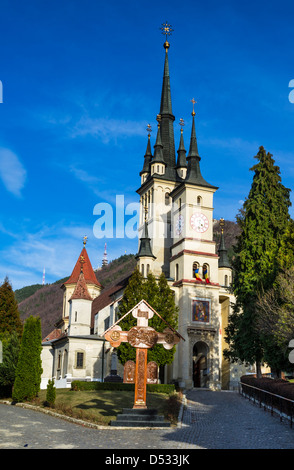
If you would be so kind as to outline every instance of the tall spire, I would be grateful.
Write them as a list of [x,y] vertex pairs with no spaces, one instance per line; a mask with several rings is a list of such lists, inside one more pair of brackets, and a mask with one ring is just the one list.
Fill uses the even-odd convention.
[[228,258],[227,251],[225,246],[224,233],[224,227],[225,223],[223,218],[221,218],[220,221],[221,232],[221,236],[220,243],[218,251],[219,257],[218,266],[221,267],[231,268],[231,266]]
[[161,26],[162,33],[166,35],[166,39],[164,46],[166,52],[165,57],[164,70],[162,88],[160,108],[161,122],[161,126],[160,128],[163,147],[163,155],[166,166],[165,178],[175,180],[175,148],[173,124],[175,118],[172,112],[171,92],[170,83],[168,52],[170,45],[167,40],[167,36],[171,34],[172,30],[171,25],[166,23]]

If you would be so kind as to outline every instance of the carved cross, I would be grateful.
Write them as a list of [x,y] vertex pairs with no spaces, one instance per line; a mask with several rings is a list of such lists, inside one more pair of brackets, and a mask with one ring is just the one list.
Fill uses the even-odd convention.
[[[108,342],[109,341],[112,347],[118,347],[123,342],[129,342],[130,345],[136,348],[135,386],[135,395],[133,408],[147,408],[146,403],[147,362],[147,355],[148,349],[153,347],[156,344],[162,344],[165,349],[170,349],[182,339],[185,339],[169,325],[165,322],[169,326],[162,332],[158,332],[148,325],[148,320],[152,318],[154,314],[158,315],[163,321],[165,321],[146,301],[142,301],[107,330],[103,334]],[[118,323],[130,313],[137,319],[137,326],[135,326],[128,331],[122,331]]]

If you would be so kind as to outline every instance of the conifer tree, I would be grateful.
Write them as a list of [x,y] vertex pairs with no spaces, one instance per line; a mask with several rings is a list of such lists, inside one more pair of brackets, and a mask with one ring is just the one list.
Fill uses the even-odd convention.
[[30,316],[25,322],[20,351],[16,371],[12,397],[14,401],[18,402],[32,399],[37,395],[40,389],[41,376],[42,372],[41,354],[42,346],[41,322],[39,317]]
[[259,294],[272,287],[281,267],[279,255],[289,223],[290,191],[281,184],[280,169],[276,166],[271,154],[266,152],[264,148],[260,146],[259,151],[255,157],[259,162],[250,169],[254,172],[252,185],[249,194],[244,203],[242,210],[237,218],[237,222],[241,230],[235,249],[233,289],[237,300],[235,310],[235,314],[231,316],[228,327],[226,331],[229,348],[226,355],[234,360],[238,359],[251,364],[256,363],[257,372],[260,376],[260,365],[264,355],[264,347],[268,347],[262,340],[262,335],[258,325],[258,312],[256,307]]
[[0,287],[0,333],[11,333],[14,329],[21,337],[22,331],[22,324],[19,313],[18,306],[12,287],[7,277],[6,277],[4,281]]
[[14,384],[16,367],[18,361],[20,346],[20,339],[15,329],[10,335],[6,335],[3,344],[3,360],[0,366],[0,396],[5,395],[11,397],[13,384]]

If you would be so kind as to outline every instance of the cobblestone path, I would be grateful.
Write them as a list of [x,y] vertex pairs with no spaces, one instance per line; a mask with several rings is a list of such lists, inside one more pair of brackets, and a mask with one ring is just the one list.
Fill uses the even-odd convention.
[[218,392],[206,391],[198,389],[187,392],[187,405],[183,414],[182,427],[174,428],[150,429],[130,429],[116,428],[92,429],[29,409],[8,405],[0,404],[0,449],[18,449],[22,448],[35,449],[143,449],[147,452],[153,449],[165,450],[219,449],[294,449],[294,426],[292,430],[288,423],[281,423],[278,417],[272,416],[247,400],[235,392]]

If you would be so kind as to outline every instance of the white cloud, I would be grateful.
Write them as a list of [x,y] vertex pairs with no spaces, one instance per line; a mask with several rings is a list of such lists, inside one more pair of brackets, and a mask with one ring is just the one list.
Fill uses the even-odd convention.
[[0,177],[3,183],[7,190],[16,196],[21,198],[21,191],[24,186],[26,178],[26,170],[22,165],[17,155],[10,150],[6,148],[0,148]]
[[71,133],[71,138],[90,135],[90,136],[102,139],[103,143],[107,143],[111,141],[116,141],[117,137],[127,136],[128,137],[138,135],[145,135],[146,133],[145,129],[146,123],[127,120],[108,119],[102,118],[95,119],[87,117],[82,117],[76,124]]

